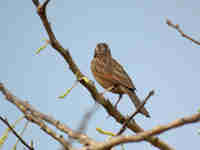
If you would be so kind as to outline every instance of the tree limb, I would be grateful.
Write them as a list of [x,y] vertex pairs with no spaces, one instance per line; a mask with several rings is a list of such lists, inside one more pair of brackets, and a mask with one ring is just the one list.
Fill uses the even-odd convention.
[[[87,82],[84,80],[79,80],[85,77],[73,60],[70,53],[68,49],[63,48],[59,42],[57,40],[48,21],[46,14],[46,7],[49,1],[50,0],[46,0],[44,4],[42,5],[40,5],[38,0],[32,0],[37,10],[38,15],[39,15],[47,33],[48,34],[50,43],[53,48],[59,53],[60,53],[68,64],[71,71],[72,71],[82,85],[89,91],[94,100],[98,103],[102,105],[109,115],[110,115],[115,118],[115,119],[118,123],[123,124],[126,119],[119,111],[115,109],[115,107],[108,101],[110,100],[106,100],[105,97],[98,92],[94,84],[91,83],[93,82]],[[162,141],[157,137],[149,137],[145,139],[145,140],[149,142],[156,147],[160,149],[167,150],[172,150],[173,148],[171,147],[163,141]],[[143,132],[144,131],[134,120],[126,126],[128,127],[128,128],[137,133],[139,132]]]
[[188,117],[184,117],[179,119],[177,119],[171,122],[166,125],[163,125],[157,126],[150,130],[145,131],[141,133],[139,133],[133,136],[119,136],[110,138],[107,142],[102,142],[101,148],[100,146],[98,149],[98,150],[102,150],[109,149],[120,144],[132,142],[138,142],[142,141],[146,138],[154,135],[158,135],[171,129],[175,129],[175,128],[183,126],[189,124],[193,123],[198,122],[200,121],[200,113],[197,113]]

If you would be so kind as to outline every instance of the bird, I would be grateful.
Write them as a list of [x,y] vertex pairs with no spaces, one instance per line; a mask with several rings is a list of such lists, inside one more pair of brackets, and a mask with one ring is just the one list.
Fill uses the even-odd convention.
[[[131,79],[120,63],[118,63],[118,61],[112,57],[111,53],[111,49],[109,47],[107,43],[97,43],[95,50],[94,48],[94,54],[90,67],[92,73],[96,81],[106,90],[119,95],[119,99],[115,105],[117,108],[117,105],[121,99],[123,95],[123,94],[127,94],[130,98],[136,108],[139,107],[142,102],[136,94],[136,89]],[[150,118],[150,114],[149,113],[145,107],[140,108],[140,113],[149,118]]]

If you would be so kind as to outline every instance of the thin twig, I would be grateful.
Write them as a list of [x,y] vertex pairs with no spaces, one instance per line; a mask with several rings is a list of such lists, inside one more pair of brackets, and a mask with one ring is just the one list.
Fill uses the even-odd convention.
[[[23,129],[20,133],[20,137],[23,137],[23,135],[28,126],[29,122],[30,121],[26,121],[25,125]],[[17,141],[14,146],[13,149],[16,149],[17,145],[18,144],[20,140],[18,138]],[[32,147],[32,146],[31,145],[31,147]]]
[[152,91],[154,90],[150,91],[148,95],[145,99],[139,106],[140,107],[137,107],[136,111],[125,121],[122,127],[118,133],[115,135],[117,136],[121,135],[126,129],[127,126],[130,121],[131,120],[135,117],[133,116],[137,116],[135,115],[140,112],[140,111],[144,106],[150,97],[154,95],[154,91]]
[[40,5],[39,0],[33,0],[31,1],[35,4],[33,5],[39,6]]
[[7,120],[0,116],[0,120],[6,125],[8,126],[13,133],[20,141],[20,142],[30,150],[34,150],[34,148],[33,148],[26,143],[23,139],[12,127]]
[[193,42],[198,45],[200,45],[200,42],[191,37],[187,35],[183,32],[178,24],[173,24],[168,18],[166,22],[167,24],[167,25],[177,30],[181,35],[182,36],[187,39]]

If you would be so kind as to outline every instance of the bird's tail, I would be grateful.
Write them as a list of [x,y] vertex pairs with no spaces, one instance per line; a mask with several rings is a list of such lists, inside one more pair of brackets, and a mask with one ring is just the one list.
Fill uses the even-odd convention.
[[[135,91],[128,90],[128,93],[127,93],[131,100],[134,104],[136,108],[140,106],[139,105],[141,104],[141,102],[139,98],[136,94]],[[145,116],[149,118],[150,118],[149,112],[147,111],[145,107],[144,107],[140,109],[140,113],[141,113]]]

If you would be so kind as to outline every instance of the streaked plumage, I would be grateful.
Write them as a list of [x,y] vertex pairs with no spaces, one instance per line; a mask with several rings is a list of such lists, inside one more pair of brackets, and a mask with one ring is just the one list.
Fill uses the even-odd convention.
[[[94,57],[91,63],[91,70],[94,76],[97,81],[103,88],[108,89],[111,87],[115,87],[111,89],[111,92],[116,93],[121,95],[126,94],[128,94],[135,106],[138,107],[139,106],[141,102],[139,98],[137,96],[135,92],[135,87],[131,79],[121,65],[113,58],[112,57],[110,49],[106,43],[100,43],[96,45]],[[147,117],[151,117],[150,116],[147,110],[143,107],[141,110],[141,113]]]

